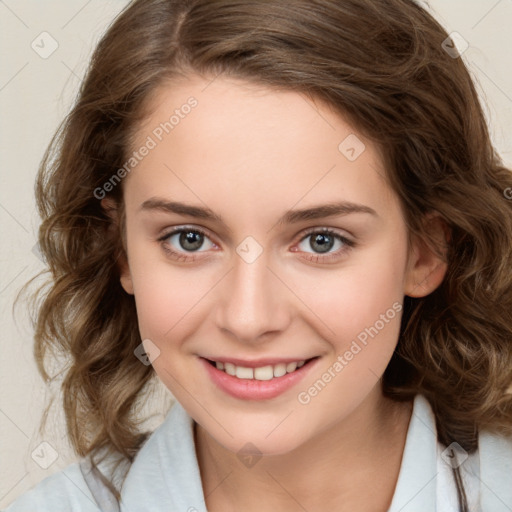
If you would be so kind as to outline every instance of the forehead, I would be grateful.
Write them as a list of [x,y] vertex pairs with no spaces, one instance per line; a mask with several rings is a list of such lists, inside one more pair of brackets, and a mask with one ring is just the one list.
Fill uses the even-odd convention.
[[139,205],[150,197],[186,200],[195,204],[205,203],[213,210],[233,207],[241,214],[252,214],[265,208],[277,214],[296,205],[303,207],[321,202],[344,200],[366,204],[377,210],[389,208],[396,200],[386,184],[379,150],[353,128],[346,120],[323,103],[292,91],[279,91],[241,80],[220,76],[208,79],[193,75],[162,87],[152,96],[148,115],[137,131],[131,151],[136,151],[145,146],[152,147],[127,176],[126,202]]

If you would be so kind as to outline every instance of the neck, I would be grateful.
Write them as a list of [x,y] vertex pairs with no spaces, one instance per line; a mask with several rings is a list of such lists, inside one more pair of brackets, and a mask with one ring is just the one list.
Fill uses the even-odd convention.
[[380,386],[376,386],[360,405],[348,416],[324,429],[292,451],[281,455],[263,456],[252,467],[243,467],[236,454],[228,450],[218,443],[199,425],[195,424],[195,433],[196,450],[208,512],[236,510],[296,510],[302,507],[307,510],[317,510],[328,507],[334,510],[386,511],[391,503],[400,467],[412,407],[412,403],[397,403],[383,396]]

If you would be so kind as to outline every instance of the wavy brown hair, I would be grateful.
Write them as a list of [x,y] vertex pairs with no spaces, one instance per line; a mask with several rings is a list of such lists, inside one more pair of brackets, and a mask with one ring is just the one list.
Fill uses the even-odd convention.
[[[96,453],[102,448],[131,462],[149,433],[140,431],[137,416],[141,398],[155,375],[151,366],[142,365],[133,352],[141,342],[134,299],[120,287],[119,261],[125,257],[123,219],[118,229],[94,193],[130,158],[134,134],[147,115],[149,100],[156,90],[184,74],[193,73],[214,78],[219,74],[240,78],[278,90],[294,91],[326,102],[380,149],[388,182],[400,200],[409,234],[419,236],[435,248],[424,227],[425,215],[434,211],[448,224],[451,233],[446,259],[449,265],[444,280],[434,292],[423,298],[406,297],[397,348],[383,377],[384,394],[396,400],[409,400],[421,392],[434,408],[440,441],[447,445],[455,440],[470,453],[477,449],[480,428],[508,434],[512,429],[512,395],[506,393],[512,381],[512,280],[512,202],[505,197],[512,184],[512,176],[493,147],[476,89],[463,59],[450,56],[442,45],[449,35],[427,11],[412,0],[271,0],[133,0],[116,18],[96,47],[73,109],[59,127],[44,156],[37,177],[35,193],[41,220],[38,243],[51,275],[47,292],[41,286],[34,295],[41,299],[34,311],[35,357],[42,377],[51,380],[45,368],[51,348],[67,357],[62,388],[69,440],[80,457]],[[124,212],[122,182],[107,195]],[[461,509],[466,508],[463,489],[459,487]],[[119,499],[118,487],[110,486]]]

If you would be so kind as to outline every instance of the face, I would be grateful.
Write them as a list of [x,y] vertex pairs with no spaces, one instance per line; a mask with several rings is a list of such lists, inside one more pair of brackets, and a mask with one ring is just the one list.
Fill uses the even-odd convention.
[[[264,454],[286,453],[347,419],[375,390],[397,343],[404,295],[425,295],[438,284],[442,276],[434,267],[436,263],[416,246],[408,253],[406,228],[399,201],[383,179],[384,171],[376,148],[325,105],[293,92],[277,92],[238,80],[218,77],[212,82],[195,76],[161,89],[153,99],[152,112],[138,131],[132,151],[150,148],[123,181],[126,221],[127,260],[121,281],[126,292],[135,296],[140,333],[158,376],[197,423],[226,448],[235,452],[251,441]],[[216,361],[239,360],[238,377],[214,368],[206,359]],[[248,381],[252,366],[265,367],[270,359],[284,364],[251,371],[257,378]],[[293,362],[308,361],[293,372]],[[165,124],[176,110],[173,126]],[[336,204],[329,212],[317,208]],[[285,368],[291,373],[278,376]]]

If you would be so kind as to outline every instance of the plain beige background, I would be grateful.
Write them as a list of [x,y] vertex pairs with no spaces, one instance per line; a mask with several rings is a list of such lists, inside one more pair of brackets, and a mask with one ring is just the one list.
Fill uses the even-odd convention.
[[[1,65],[0,70],[0,146],[2,166],[0,176],[0,224],[2,231],[0,282],[1,371],[0,422],[0,507],[5,507],[18,496],[44,478],[77,460],[66,441],[63,418],[59,406],[59,395],[49,422],[51,433],[40,437],[37,432],[42,411],[47,399],[46,387],[37,373],[32,353],[32,332],[23,307],[13,319],[12,302],[23,283],[44,267],[34,250],[39,220],[35,208],[33,189],[35,175],[44,151],[58,124],[66,114],[77,91],[92,49],[114,17],[126,4],[127,0],[0,0]],[[449,32],[457,31],[469,45],[462,57],[469,67],[483,101],[495,145],[506,163],[512,167],[512,60],[510,56],[512,48],[512,0],[432,0],[424,3]],[[162,386],[157,386],[155,399],[148,407],[148,413],[162,411],[162,402],[170,396]],[[147,425],[153,429],[164,417],[158,413]]]

